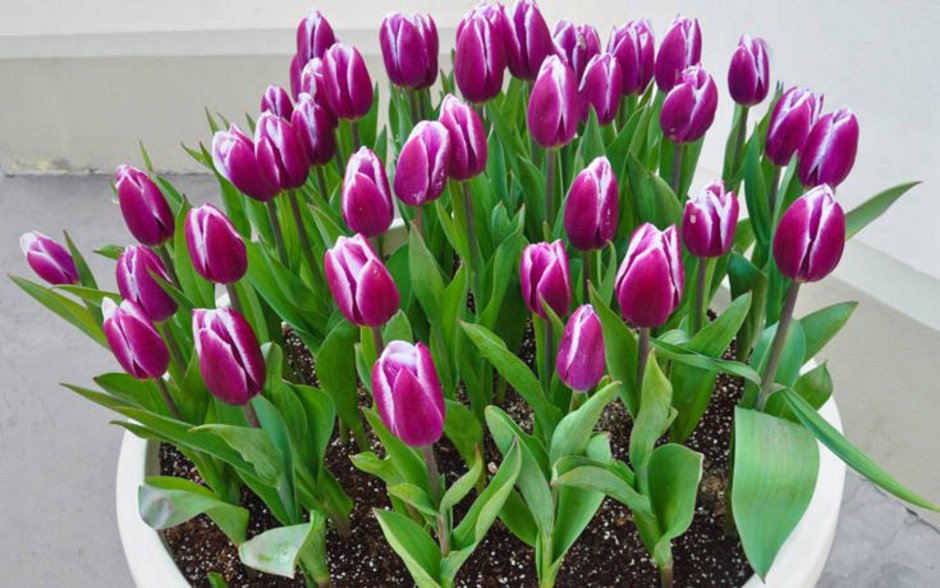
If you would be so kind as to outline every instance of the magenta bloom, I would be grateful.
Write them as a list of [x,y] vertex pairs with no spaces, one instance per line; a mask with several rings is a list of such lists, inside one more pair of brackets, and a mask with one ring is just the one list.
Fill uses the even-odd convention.
[[410,446],[415,447],[431,445],[439,440],[443,432],[445,409],[442,387],[428,348],[420,342],[415,345],[398,340],[389,343],[372,368],[372,389],[378,411],[384,425],[394,435]]
[[310,164],[304,147],[290,122],[269,112],[261,114],[256,124],[255,135],[255,153],[261,172],[270,183],[277,185],[283,190],[297,189],[306,182],[309,172]]
[[310,165],[317,166],[326,164],[334,157],[336,150],[336,143],[335,134],[336,120],[328,110],[310,94],[301,93],[299,97],[291,119],[291,124],[303,148]]
[[733,100],[737,103],[746,106],[752,106],[764,101],[769,91],[771,82],[770,78],[768,48],[766,42],[760,38],[753,38],[745,34],[740,38],[738,46],[732,57],[728,73],[728,81],[729,91]]
[[20,246],[26,258],[27,263],[39,277],[52,285],[62,285],[75,284],[79,282],[79,275],[73,259],[71,255],[66,248],[49,237],[37,231],[32,231],[21,235]]
[[469,179],[481,173],[485,169],[488,153],[486,133],[481,119],[474,109],[468,104],[462,102],[454,96],[449,94],[443,100],[440,110],[439,120],[447,129],[450,136],[451,152],[449,170],[450,177],[459,180]]
[[332,116],[333,114],[329,107],[328,101],[326,95],[323,60],[317,58],[313,58],[307,63],[299,73],[296,101],[300,99],[300,94],[308,94]]
[[691,66],[682,72],[679,81],[668,93],[663,103],[660,115],[660,122],[664,135],[675,143],[691,143],[701,138],[713,123],[717,108],[718,94],[717,87],[711,76],[700,66]]
[[613,30],[608,44],[607,51],[615,56],[620,66],[622,78],[622,90],[624,95],[641,94],[645,91],[654,73],[655,50],[654,45],[655,41],[651,25],[647,19],[638,19],[627,23]]
[[415,126],[403,147],[397,163],[394,184],[396,194],[401,201],[411,206],[419,206],[436,199],[442,194],[446,186],[451,156],[451,147],[449,131],[442,123],[435,121],[421,121]]
[[174,216],[162,193],[154,182],[141,170],[123,163],[117,168],[114,187],[117,193],[119,205],[126,224],[132,235],[142,244],[152,246],[159,246],[173,236],[175,225]]
[[786,91],[777,102],[770,118],[765,147],[765,153],[768,159],[777,166],[787,166],[792,157],[804,144],[823,107],[823,96],[818,97],[807,89],[800,87],[793,87]]
[[243,240],[232,223],[221,211],[211,204],[205,204],[200,207],[190,210],[187,216],[184,228],[187,247],[194,267],[201,276],[212,283],[229,284],[236,282],[243,277],[247,270],[247,258],[246,247]]
[[170,277],[164,265],[157,255],[147,247],[135,245],[126,247],[118,259],[116,269],[116,282],[122,298],[136,302],[151,320],[159,323],[168,319],[177,311],[177,304],[152,275],[157,276],[166,282],[170,282]]
[[123,300],[119,307],[111,298],[104,298],[101,306],[104,320],[103,329],[110,348],[121,366],[127,373],[140,380],[161,378],[169,366],[169,355],[166,345],[150,320],[139,306],[130,300]]
[[266,376],[266,366],[257,338],[250,325],[240,314],[230,308],[212,309],[198,309],[193,311],[193,334],[196,353],[199,359],[200,372],[209,392],[225,403],[235,405],[245,405],[263,389]]
[[616,117],[622,94],[622,76],[618,61],[609,53],[593,56],[586,67],[579,86],[579,99],[581,103],[581,122],[588,121],[591,107],[596,111],[599,122],[602,126],[609,124]]
[[330,47],[336,43],[335,35],[329,23],[319,11],[312,11],[303,18],[298,25],[296,35],[298,59],[301,65],[306,63],[314,58],[322,58]]
[[568,320],[558,348],[556,364],[559,377],[570,389],[577,391],[588,391],[596,386],[604,374],[606,365],[603,332],[599,318],[590,304],[585,304],[576,309]]
[[467,14],[458,25],[454,61],[454,74],[456,85],[466,100],[478,103],[486,102],[501,92],[506,64],[505,50],[503,42],[506,23],[498,11],[489,19],[481,10],[474,10]]
[[562,240],[557,240],[552,243],[543,242],[526,246],[523,252],[520,265],[520,278],[523,298],[527,307],[531,312],[544,319],[548,317],[542,306],[544,301],[560,318],[567,314],[571,300],[571,293],[568,258]]
[[726,190],[721,179],[712,182],[699,193],[691,198],[686,203],[682,225],[682,238],[690,254],[700,258],[710,258],[722,256],[732,247],[739,214],[739,204],[735,193]]
[[269,112],[280,118],[289,121],[293,110],[293,105],[290,97],[285,89],[276,85],[269,85],[262,96],[260,107],[262,113]]
[[619,192],[618,183],[608,159],[603,155],[592,161],[574,180],[568,194],[565,206],[564,217],[565,232],[572,246],[583,251],[600,249],[613,239],[619,217]]
[[231,183],[242,193],[256,200],[263,201],[268,201],[278,194],[282,190],[276,180],[263,173],[255,152],[255,145],[251,138],[244,134],[236,125],[232,124],[229,131],[217,131],[213,137],[212,146],[212,155],[213,163],[218,173]]
[[291,96],[296,100],[301,92],[301,81],[302,69],[304,65],[300,60],[300,56],[295,53],[292,57],[289,66],[289,81],[291,92]]
[[798,282],[812,282],[821,280],[834,270],[841,258],[844,247],[846,228],[845,215],[840,205],[836,202],[830,186],[824,184],[814,188],[796,200],[781,217],[773,240],[773,253],[779,269],[784,276]]
[[655,65],[655,76],[657,85],[662,92],[669,92],[679,80],[681,74],[686,68],[700,63],[702,47],[701,31],[697,19],[690,18],[679,15],[672,23],[664,36],[657,55]]
[[812,128],[805,142],[798,153],[798,168],[800,183],[809,187],[825,184],[835,188],[845,180],[854,165],[859,139],[859,125],[856,116],[850,109],[844,107],[822,117]]
[[353,231],[371,237],[384,233],[391,224],[393,217],[393,206],[390,189],[383,163],[375,153],[366,147],[362,147],[351,156],[347,164],[342,189],[341,209],[344,220]]
[[535,78],[545,58],[554,53],[554,45],[551,33],[541,13],[533,0],[518,0],[512,10],[512,14],[506,16],[507,30],[504,41],[508,66],[512,75],[520,79],[531,80]]
[[326,251],[324,259],[325,273],[331,293],[338,307],[347,320],[360,327],[366,326],[373,327],[382,326],[397,312],[400,300],[397,288],[391,276],[363,235],[358,234],[351,238],[340,236],[333,247]]
[[684,278],[682,259],[677,232],[674,225],[661,232],[650,223],[644,223],[633,234],[625,257],[617,273],[615,284],[615,292],[623,317],[636,326],[642,328],[658,327],[665,323],[678,306],[682,297]]
[[552,55],[544,61],[529,98],[527,114],[527,126],[532,137],[544,148],[557,148],[569,144],[576,134],[581,111],[577,88],[577,79],[573,70],[558,55]]
[[379,34],[381,48],[386,71],[390,80],[398,86],[414,88],[423,88],[431,86],[437,78],[439,43],[437,29],[433,18],[428,14],[405,15],[399,12],[395,12],[386,16],[381,23]]
[[330,110],[337,118],[352,120],[356,120],[364,116],[370,111],[373,101],[373,85],[364,60],[357,48],[341,43],[336,43],[328,49],[323,59],[323,70],[325,94]]
[[576,25],[569,20],[563,19],[556,24],[553,34],[553,40],[556,50],[556,54],[563,58],[573,70],[577,81],[581,80],[589,61],[601,51],[601,45],[599,35],[595,27],[588,24]]

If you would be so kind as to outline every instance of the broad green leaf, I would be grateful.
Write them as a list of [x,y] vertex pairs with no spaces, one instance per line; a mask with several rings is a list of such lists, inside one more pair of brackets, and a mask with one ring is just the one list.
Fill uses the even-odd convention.
[[655,449],[649,463],[649,495],[656,518],[659,524],[660,536],[652,554],[660,566],[671,559],[671,541],[685,533],[691,524],[694,516],[698,487],[702,474],[703,455],[679,444],[669,443]]
[[[833,389],[833,382],[826,363],[822,363],[800,376],[793,386],[793,390],[806,401],[816,410],[823,406],[831,396]],[[783,395],[773,394],[769,399],[764,412],[796,422],[800,422],[789,408]]]
[[672,410],[670,402],[672,392],[670,383],[659,366],[655,352],[651,351],[644,374],[640,407],[630,437],[629,450],[630,460],[638,477],[638,489],[646,494],[646,472],[655,444],[670,424]]
[[98,287],[94,277],[83,255],[72,239],[68,231],[63,231],[64,240],[71,256],[74,262],[79,275],[79,284],[95,291]]
[[916,181],[899,184],[880,192],[846,214],[846,240],[850,239],[885,212],[902,196],[911,189],[922,182]]
[[747,293],[752,294],[752,300],[747,318],[737,334],[736,341],[736,359],[743,361],[749,357],[753,346],[762,331],[769,283],[766,274],[756,267],[742,255],[735,251],[731,253],[728,265],[728,275],[732,297],[736,299]]
[[281,462],[279,451],[265,432],[258,428],[218,424],[205,424],[192,429],[192,433],[199,434],[211,435],[219,439],[239,454],[244,461],[253,467],[253,472],[264,482],[273,486],[277,483],[278,477],[282,475]]
[[273,528],[253,537],[239,546],[239,559],[248,567],[267,573],[289,578],[293,578],[297,567],[307,562],[311,556],[304,553],[309,550],[323,550],[318,544],[324,539],[316,537],[326,532],[322,517],[315,517],[319,519],[309,523]]
[[432,503],[426,491],[414,484],[406,482],[389,486],[387,490],[391,496],[398,498],[427,516],[432,517],[437,516],[438,512]]
[[138,506],[141,517],[152,528],[162,530],[176,526],[200,514],[209,516],[236,546],[244,542],[249,514],[245,508],[227,503],[219,499],[206,487],[184,479],[171,477],[148,477],[138,490]]
[[[604,493],[634,511],[647,516],[652,516],[652,508],[649,498],[641,494],[634,489],[630,480],[626,479],[623,470],[629,471],[623,462],[602,463],[591,460],[584,460],[588,465],[578,465],[562,473],[555,478],[553,485],[563,486],[572,486]],[[558,463],[557,468],[561,469],[569,458],[565,458]]]
[[601,322],[604,334],[605,353],[608,370],[612,379],[620,382],[620,396],[630,414],[637,415],[639,395],[636,389],[638,345],[636,336],[619,316],[615,314],[592,286],[590,296],[594,308]]
[[446,512],[457,504],[474,488],[482,473],[483,469],[483,456],[478,450],[475,455],[471,469],[455,481],[445,492],[440,505],[440,512]]
[[405,516],[393,511],[374,509],[374,512],[387,541],[392,548],[401,558],[416,584],[420,588],[435,588],[440,587],[441,557],[439,548],[425,530],[412,520]]
[[331,398],[341,420],[352,430],[362,426],[358,413],[357,379],[354,348],[359,334],[357,329],[346,321],[340,321],[327,335],[316,355],[316,373],[321,387]]
[[481,424],[472,411],[458,401],[445,399],[445,414],[444,433],[456,448],[468,465],[474,462],[478,450],[483,444],[483,433]]
[[497,472],[483,491],[474,502],[462,520],[454,529],[452,533],[453,544],[455,549],[464,549],[470,547],[476,547],[483,538],[491,525],[496,519],[519,476],[522,462],[519,444],[515,443],[505,456]]
[[592,436],[594,429],[604,410],[616,395],[619,389],[619,384],[615,382],[609,384],[594,394],[579,408],[565,416],[559,423],[555,430],[551,440],[549,455],[549,463],[553,464],[562,457],[569,455],[577,455],[584,452]]
[[441,316],[441,304],[445,286],[442,272],[433,255],[416,229],[409,228],[408,254],[410,278],[413,291],[425,312],[432,322]]
[[751,367],[740,362],[715,358],[694,351],[685,346],[675,344],[655,338],[651,340],[651,345],[659,354],[668,359],[706,370],[725,373],[739,377],[753,383],[760,384],[760,374]]
[[[560,566],[565,554],[576,541],[595,515],[605,496],[602,492],[567,486],[556,488],[556,517],[552,545],[554,563]],[[606,432],[592,436],[584,450],[584,456],[597,461],[604,462],[612,461],[609,436]]]
[[423,459],[417,455],[415,451],[406,445],[386,429],[378,414],[371,409],[363,408],[362,411],[376,435],[381,442],[392,462],[406,481],[421,487],[427,487],[428,479]]
[[95,318],[87,308],[50,288],[45,287],[26,279],[9,274],[10,279],[25,292],[41,304],[80,330],[102,346],[109,348],[102,330]]
[[853,313],[858,303],[853,301],[835,304],[809,314],[799,320],[805,337],[805,349],[804,362],[814,358],[847,322]]
[[[786,387],[791,387],[798,377],[804,361],[806,343],[800,321],[794,319],[789,327],[775,376],[774,382]],[[751,359],[751,364],[762,373],[766,368],[768,357],[778,327],[777,323],[766,329],[757,344]],[[745,391],[741,406],[753,407],[754,400],[758,398],[759,384],[748,380],[745,385]]]

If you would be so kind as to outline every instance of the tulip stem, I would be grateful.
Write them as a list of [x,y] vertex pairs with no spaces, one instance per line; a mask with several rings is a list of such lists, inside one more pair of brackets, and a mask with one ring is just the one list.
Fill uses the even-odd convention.
[[243,410],[246,418],[250,426],[256,428],[261,428],[261,426],[256,412],[250,400],[243,405]]
[[673,585],[673,579],[674,561],[671,556],[660,568],[661,588],[671,588]]
[[272,226],[272,230],[279,260],[286,268],[288,265],[288,259],[282,231],[278,219],[276,205],[273,199],[267,201],[266,205],[270,222]]
[[178,289],[181,289],[180,283],[171,257],[165,244],[161,244],[155,248],[158,255],[166,268],[170,278],[171,283]]
[[298,232],[302,254],[307,265],[313,281],[316,282],[319,277],[318,267],[314,257],[313,251],[310,245],[309,237],[303,221],[300,204],[295,190],[290,190],[288,194],[290,204]]
[[757,409],[763,411],[767,401],[771,394],[777,370],[785,345],[786,339],[795,308],[800,282],[793,281],[787,292],[783,308],[771,346],[763,374],[757,404]]
[[184,374],[188,365],[184,360],[182,352],[176,339],[172,332],[172,327],[166,322],[155,324],[159,332],[165,339],[172,358],[177,365],[180,374]]
[[586,305],[589,301],[589,293],[591,280],[592,268],[594,253],[592,250],[586,250],[582,252],[583,278],[583,296],[582,303]]
[[353,145],[353,152],[358,151],[362,145],[359,128],[358,120],[351,120],[350,123],[350,128]]
[[550,397],[552,376],[553,340],[553,326],[550,317],[543,320],[543,343],[542,347],[543,357],[543,386],[546,396]]
[[555,217],[555,212],[554,208],[555,204],[555,181],[558,150],[555,148],[547,148],[546,153],[545,209],[546,215],[545,219],[550,231]]
[[413,229],[417,231],[419,235],[423,237],[423,206],[416,206],[413,221]]
[[323,166],[315,166],[315,174],[317,179],[319,192],[322,199],[323,199],[324,203],[328,205],[330,196],[325,177],[324,170]]
[[739,162],[742,152],[746,136],[747,124],[749,110],[749,106],[741,106],[741,112],[736,131],[734,147],[729,174],[733,177],[739,166]]
[[477,237],[474,217],[472,196],[468,182],[462,181],[460,183],[466,220],[468,240],[468,245],[470,252],[470,260],[474,294],[481,311],[483,302],[481,298],[480,279],[479,271],[481,266],[480,262]]
[[700,258],[697,260],[696,279],[696,288],[694,294],[694,300],[691,321],[691,335],[695,335],[701,328],[703,320],[704,308],[704,294],[707,269],[708,262],[706,258]]
[[650,328],[646,327],[641,327],[639,331],[637,373],[636,402],[635,407],[639,412],[639,401],[642,396],[642,390],[646,367],[648,361],[650,348]]
[[769,211],[772,223],[775,224],[776,220],[776,209],[779,186],[782,169],[781,166],[773,165],[773,170],[769,188],[768,202],[769,206]]
[[419,111],[416,90],[409,88],[405,90],[408,96],[412,122],[413,125],[419,121]]
[[[433,445],[422,445],[421,451],[426,467],[429,485],[430,495],[432,502],[435,506],[439,506],[442,496],[442,491],[441,478],[434,452]],[[443,555],[449,554],[449,536],[447,528],[446,520],[443,513],[439,513],[436,518],[438,539],[441,551]]]
[[156,383],[164,402],[172,415],[179,420],[183,420],[179,409],[176,403],[172,397],[163,379],[161,378],[155,378],[154,380]]
[[234,283],[225,284],[225,288],[228,295],[231,307],[238,313],[243,316],[245,316],[244,308],[237,293],[237,291]]
[[671,175],[671,186],[675,195],[682,201],[684,201],[683,196],[679,193],[682,176],[682,168],[685,151],[685,144],[681,143],[673,143],[674,148]]
[[384,345],[381,327],[371,327],[376,356],[376,358],[380,357],[384,349]]

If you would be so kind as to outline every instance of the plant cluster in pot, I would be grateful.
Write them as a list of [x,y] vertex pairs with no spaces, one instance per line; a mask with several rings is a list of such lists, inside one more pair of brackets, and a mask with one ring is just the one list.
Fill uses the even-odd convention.
[[[929,510],[937,508],[890,477],[842,436],[828,366],[812,362],[850,317],[854,303],[837,304],[797,318],[793,311],[799,290],[828,276],[840,261],[845,244],[915,184],[889,188],[846,213],[836,193],[853,166],[860,131],[855,115],[844,107],[824,115],[822,97],[800,87],[771,90],[767,44],[744,34],[730,61],[727,86],[736,108],[721,175],[689,194],[719,97],[718,85],[700,63],[702,36],[697,20],[678,16],[656,45],[650,23],[642,18],[614,28],[605,52],[594,27],[562,20],[551,31],[534,2],[522,0],[510,8],[485,2],[469,12],[458,26],[452,68],[439,75],[437,28],[431,15],[390,13],[378,33],[390,85],[386,126],[380,127],[378,91],[357,48],[338,41],[325,17],[314,11],[299,22],[290,91],[271,85],[246,130],[210,114],[211,145],[186,150],[219,179],[219,204],[193,208],[141,150],[145,170],[122,164],[113,185],[134,246],[104,245],[94,252],[115,260],[118,292],[102,290],[67,232],[64,245],[34,231],[20,241],[28,263],[49,286],[13,276],[23,291],[113,352],[124,371],[95,377],[96,388],[67,388],[126,417],[118,480],[118,519],[128,560],[138,586],[302,581],[311,586],[414,583],[422,587],[489,584],[497,577],[511,585],[724,584],[807,586],[816,582],[829,551],[841,502],[844,462],[902,500]],[[218,552],[179,569],[174,565],[196,524],[215,533]],[[725,282],[731,302],[717,315],[708,310]]]

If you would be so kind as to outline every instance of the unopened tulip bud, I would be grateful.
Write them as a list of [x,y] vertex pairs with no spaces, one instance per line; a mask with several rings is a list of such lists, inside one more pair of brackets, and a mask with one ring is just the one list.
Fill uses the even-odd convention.
[[830,187],[824,184],[814,188],[792,203],[780,219],[774,236],[773,251],[776,262],[781,274],[797,282],[812,282],[821,280],[834,270],[841,258],[843,252],[846,232],[846,223],[843,209],[836,201]]
[[544,61],[529,98],[527,114],[527,126],[532,137],[544,148],[557,148],[569,144],[576,133],[580,115],[580,102],[577,91],[577,79],[571,67],[555,54]]
[[362,147],[350,157],[346,167],[342,190],[342,198],[341,207],[344,220],[353,231],[369,237],[375,237],[385,232],[391,224],[394,212],[389,185],[383,163],[375,153],[366,147]]
[[242,278],[247,270],[247,258],[246,247],[243,240],[232,223],[221,211],[211,204],[206,204],[200,207],[189,210],[184,227],[187,247],[194,267],[201,276],[211,282],[221,284],[232,284]]
[[826,184],[834,188],[844,181],[854,165],[859,139],[859,126],[856,116],[850,109],[844,107],[822,117],[813,127],[798,154],[798,168],[800,183],[809,187]]
[[327,250],[324,258],[325,274],[331,292],[338,307],[347,320],[358,326],[378,327],[384,325],[398,310],[400,299],[396,285],[388,271],[363,235],[358,234],[351,238],[340,236],[331,250]]
[[172,316],[177,310],[177,304],[153,275],[157,276],[165,282],[170,283],[170,277],[164,265],[158,256],[147,247],[135,245],[124,249],[117,261],[116,274],[116,282],[122,298],[136,302],[153,322],[163,322]]
[[676,229],[674,225],[663,231],[648,223],[644,223],[633,234],[625,257],[616,275],[615,292],[622,314],[627,321],[640,328],[658,327],[665,323],[678,306],[682,296],[684,281],[682,258]]
[[669,92],[664,100],[660,114],[660,122],[664,135],[674,142],[679,144],[695,142],[704,135],[713,122],[717,108],[718,94],[717,87],[711,76],[700,66],[692,66],[683,71],[678,82]]
[[20,247],[26,258],[28,264],[39,277],[52,285],[64,285],[77,284],[79,280],[79,275],[72,256],[66,248],[49,237],[37,231],[24,233],[20,239]]
[[643,94],[653,76],[655,58],[654,37],[651,24],[645,19],[639,19],[627,23],[620,27],[614,29],[609,40],[607,51],[615,56],[620,66],[622,78],[622,90],[624,95]]
[[622,79],[620,67],[618,61],[610,54],[604,53],[591,58],[586,67],[579,86],[579,98],[582,106],[581,121],[587,121],[592,107],[597,114],[599,122],[602,126],[609,124],[616,117],[622,94]]
[[399,86],[419,89],[431,86],[437,78],[439,43],[437,28],[431,15],[415,13],[409,16],[396,11],[385,17],[380,25],[379,38],[386,71],[391,82]]
[[726,191],[721,180],[716,180],[704,188],[701,192],[689,199],[686,203],[682,225],[682,238],[690,254],[700,258],[711,258],[723,255],[732,247],[739,214],[739,203],[734,192]]
[[592,58],[600,53],[601,49],[600,37],[595,27],[588,24],[576,25],[569,20],[563,19],[556,24],[553,34],[553,40],[557,54],[563,58],[573,70],[577,80],[581,80],[588,63]]
[[310,165],[317,166],[326,164],[334,157],[336,150],[335,128],[337,123],[331,113],[311,95],[306,93],[301,93],[299,97],[291,119],[291,124],[298,138],[303,146]]
[[276,85],[269,85],[262,96],[260,107],[261,113],[269,112],[282,119],[289,120],[293,111],[293,106],[290,97],[285,89]]
[[520,79],[533,80],[536,76],[545,58],[554,53],[554,45],[551,33],[541,13],[533,0],[518,0],[514,6],[511,15],[507,15],[507,32],[504,43],[506,50],[507,64],[512,75]]
[[523,299],[529,311],[544,319],[548,317],[542,305],[543,301],[558,317],[567,314],[571,300],[571,292],[568,257],[561,239],[551,243],[543,242],[526,246],[523,252],[520,267],[520,277]]
[[364,116],[370,111],[373,101],[373,85],[364,60],[357,48],[341,43],[337,43],[328,49],[323,60],[324,82],[326,99],[332,113],[339,119],[356,120]]
[[619,196],[618,183],[608,159],[603,155],[592,161],[574,180],[567,197],[564,215],[564,225],[566,234],[572,246],[579,250],[586,251],[602,248],[613,239],[619,216],[618,204]]
[[738,46],[732,57],[728,73],[728,83],[730,95],[736,103],[746,106],[753,106],[763,101],[769,92],[770,84],[769,61],[767,43],[762,38],[753,38],[745,34],[740,38]]
[[313,58],[304,66],[300,73],[297,100],[299,100],[300,94],[308,94],[311,96],[332,115],[326,96],[323,60],[317,58]]
[[817,119],[823,106],[823,96],[818,97],[807,89],[800,87],[793,87],[786,91],[776,103],[769,122],[765,147],[766,156],[774,164],[782,167],[788,165],[791,158],[803,145]]
[[301,63],[299,54],[294,54],[291,59],[289,67],[289,79],[291,92],[291,96],[296,100],[301,92],[301,80],[302,70],[305,65]]
[[322,58],[330,47],[336,43],[335,35],[329,23],[319,11],[312,11],[303,18],[298,25],[296,37],[297,45],[297,53],[300,63],[304,64],[313,58]]
[[556,363],[559,377],[571,390],[583,392],[594,388],[603,376],[606,367],[605,352],[602,326],[596,313],[590,304],[585,304],[576,309],[569,319],[559,344]]
[[402,149],[397,164],[394,183],[396,196],[403,202],[411,206],[419,206],[436,199],[442,194],[446,186],[451,154],[450,136],[447,129],[442,123],[434,121],[421,121],[414,128]]
[[504,20],[500,26],[495,25],[477,11],[471,11],[458,25],[454,62],[454,74],[456,85],[466,100],[478,103],[486,102],[498,95],[502,88],[506,62],[503,36]]
[[158,247],[173,236],[175,225],[174,216],[162,193],[154,182],[143,171],[123,163],[117,169],[114,184],[122,214],[126,224],[131,233],[141,244]]
[[451,152],[449,170],[449,176],[457,180],[466,180],[480,174],[485,169],[488,151],[486,133],[481,119],[474,109],[468,104],[462,102],[454,96],[449,94],[443,100],[440,110],[439,120],[447,129],[450,136]]
[[250,325],[238,312],[228,308],[211,309],[198,309],[193,311],[193,339],[202,377],[209,392],[225,403],[235,405],[245,405],[264,388],[266,369],[263,356],[257,338]]
[[165,343],[149,318],[137,304],[129,300],[122,301],[119,307],[111,298],[104,298],[101,306],[104,320],[103,327],[104,334],[113,353],[124,370],[134,377],[141,380],[161,378],[169,366],[169,354]]
[[668,92],[678,82],[683,71],[690,66],[699,64],[701,59],[702,41],[698,20],[679,15],[672,23],[664,36],[657,55],[655,65],[655,76],[657,85],[661,91]]
[[232,124],[229,131],[217,131],[213,137],[212,146],[212,155],[213,163],[218,173],[244,194],[256,200],[269,201],[282,189],[275,179],[270,179],[262,171],[255,153],[255,145],[251,138],[243,133],[237,126]]
[[378,412],[386,428],[406,444],[413,447],[428,446],[437,442],[442,435],[445,417],[445,407],[442,386],[428,348],[420,342],[415,345],[399,340],[389,342],[372,368],[372,388]]
[[303,185],[308,177],[310,164],[305,149],[290,122],[269,112],[261,114],[256,124],[255,135],[255,153],[262,174],[272,183],[277,185],[283,190],[295,189]]

